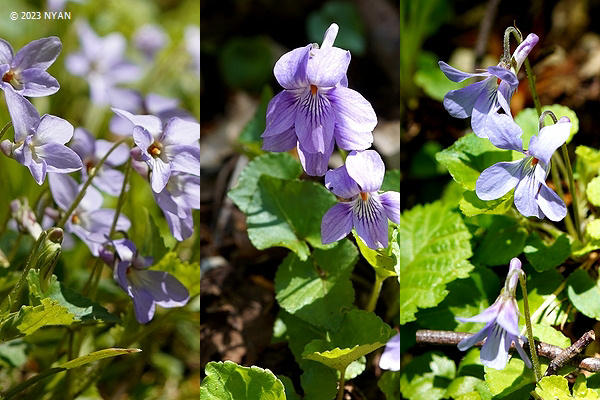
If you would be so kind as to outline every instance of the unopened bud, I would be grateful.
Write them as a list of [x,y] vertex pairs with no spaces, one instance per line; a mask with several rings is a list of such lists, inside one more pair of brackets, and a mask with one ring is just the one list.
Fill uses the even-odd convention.
[[0,142],[0,151],[5,155],[12,158],[13,143],[9,140],[7,139]]
[[45,237],[42,244],[41,243],[39,254],[36,261],[36,264],[39,268],[39,274],[40,284],[42,292],[46,291],[49,285],[55,267],[61,252],[61,245],[63,238],[63,232],[61,228],[51,228],[44,232]]

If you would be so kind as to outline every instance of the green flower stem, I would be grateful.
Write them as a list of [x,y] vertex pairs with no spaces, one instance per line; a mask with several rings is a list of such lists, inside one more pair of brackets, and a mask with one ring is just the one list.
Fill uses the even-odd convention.
[[[562,189],[562,185],[557,168],[551,168],[552,181],[553,181],[557,194],[562,198],[564,198],[564,193]],[[567,213],[565,217],[565,225],[570,236],[574,237],[572,238],[578,237],[577,231],[569,213]],[[556,153],[553,153],[552,159],[555,165],[559,163],[555,161],[560,159]]]
[[65,223],[76,208],[79,204],[84,196],[87,188],[91,183],[93,179],[97,174],[99,170],[105,162],[108,157],[120,144],[128,141],[131,142],[132,138],[126,137],[114,143],[107,153],[101,158],[97,164],[91,171],[87,179],[75,200],[58,223],[56,227],[64,228]]
[[347,366],[345,367],[343,371],[340,371],[341,375],[339,383],[339,386],[337,398],[336,400],[343,400],[344,391],[345,377],[345,372],[347,368]]
[[0,139],[2,139],[2,138],[5,133],[12,125],[12,121],[9,121],[2,129],[0,132]]
[[65,370],[65,368],[59,367],[55,367],[50,369],[33,376],[20,384],[12,388],[8,391],[3,394],[1,398],[3,400],[9,400],[22,391],[28,388],[34,386],[38,382],[50,376]]
[[381,291],[382,285],[384,281],[387,277],[382,277],[378,274],[376,272],[375,277],[375,283],[374,283],[370,298],[366,308],[366,311],[370,312],[374,312],[377,302],[379,296]]
[[542,377],[541,375],[540,364],[537,356],[536,347],[534,339],[532,330],[531,319],[527,295],[525,273],[519,273],[519,279],[521,286],[523,297],[524,310],[525,318],[525,322],[527,330],[527,335],[529,343],[530,352],[532,360],[534,372],[536,378],[536,382],[540,381]]
[[576,230],[579,241],[583,240],[581,228],[579,205],[577,194],[574,181],[573,172],[566,144],[565,142],[561,147],[563,156],[566,166],[567,174],[569,185],[569,190],[571,194],[572,198],[572,204]]
[[33,260],[38,257],[39,250],[47,235],[45,230],[38,238],[34,244],[32,251],[29,254],[26,265],[20,278],[16,285],[12,288],[8,295],[5,297],[0,306],[0,313],[6,310],[11,311],[13,304],[18,298],[22,287],[30,270],[33,266]]

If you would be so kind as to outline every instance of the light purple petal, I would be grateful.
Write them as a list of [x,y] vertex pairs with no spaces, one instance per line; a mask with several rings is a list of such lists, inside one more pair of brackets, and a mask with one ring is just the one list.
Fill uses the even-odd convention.
[[11,45],[5,40],[4,39],[0,39],[0,64],[10,64],[13,58],[13,50]]
[[133,136],[135,144],[140,148],[141,152],[145,159],[149,159],[152,157],[148,151],[148,147],[153,144],[154,138],[150,132],[141,126],[136,125],[133,130]]
[[486,69],[491,75],[496,77],[507,83],[511,88],[516,89],[518,85],[518,79],[516,75],[510,70],[502,67],[496,66],[491,66]]
[[507,193],[512,189],[516,187],[522,176],[522,170],[525,163],[530,162],[525,159],[509,162],[499,162],[484,170],[476,181],[476,193],[479,198],[484,201],[493,200],[501,197]]
[[67,121],[57,116],[46,114],[41,119],[36,132],[34,135],[36,145],[52,143],[64,144],[72,138],[74,130],[73,126]]
[[326,174],[328,167],[329,161],[334,149],[334,140],[333,137],[323,153],[309,153],[304,150],[302,144],[298,142],[298,155],[304,171],[309,175],[314,176],[322,176]]
[[15,134],[15,142],[21,142],[25,140],[26,136],[33,134],[39,124],[40,120],[39,115],[34,107],[29,101],[18,94],[10,87],[4,91],[6,101],[13,125]]
[[485,323],[489,325],[495,321],[497,317],[501,305],[499,299],[497,299],[496,302],[486,309],[481,313],[475,316],[468,318],[455,318],[460,322],[466,323],[467,322],[481,322]]
[[516,303],[514,303],[514,298],[511,297],[504,300],[503,305],[500,310],[497,317],[496,322],[498,324],[505,330],[509,333],[516,336],[519,334],[518,327],[518,310],[516,307]]
[[477,343],[485,338],[488,334],[488,325],[485,326],[485,327],[475,334],[471,336],[460,341],[457,346],[459,350],[464,351],[473,346]]
[[149,93],[145,98],[145,104],[147,111],[151,114],[156,115],[163,112],[177,108],[179,104],[179,100],[174,98],[165,97],[155,93]]
[[63,210],[67,210],[73,202],[79,192],[78,184],[73,178],[67,175],[57,174],[50,173],[49,176],[49,185],[52,196],[57,205]]
[[40,185],[44,182],[47,171],[47,166],[45,161],[41,160],[38,162],[32,159],[28,166],[29,169],[35,181]]
[[[90,225],[89,229],[90,233],[108,233],[116,212],[114,209],[100,209],[93,211],[88,214],[88,220]],[[126,216],[121,213],[117,219],[116,230],[127,231],[131,226],[131,222]]]
[[83,159],[93,156],[95,151],[95,143],[94,139],[90,133],[86,129],[79,127],[74,129],[72,142],[70,143],[70,147]]
[[514,202],[517,209],[520,213],[527,217],[534,216],[541,219],[544,217],[536,200],[537,193],[540,189],[541,184],[535,177],[533,171],[529,171],[526,175],[525,173],[517,185],[514,194]]
[[129,294],[128,287],[130,286],[127,280],[127,269],[131,267],[131,261],[119,261],[114,268],[113,273],[113,277],[120,287]]
[[324,214],[321,225],[322,244],[328,244],[340,240],[349,234],[352,229],[353,223],[352,203],[338,203],[332,207]]
[[496,79],[494,78],[487,78],[489,79],[474,83],[464,88],[450,91],[444,96],[443,104],[445,108],[450,114],[452,116],[458,118],[467,118],[472,115],[474,105],[479,95],[489,82],[490,79]]
[[77,53],[72,53],[68,55],[65,60],[65,66],[68,72],[73,75],[78,76],[83,76],[87,74],[90,69],[90,61],[85,57],[84,53],[81,52]]
[[569,138],[571,126],[571,122],[565,122],[546,126],[540,130],[537,136],[533,136],[530,140],[528,151],[531,155],[549,165],[553,153]]
[[[507,276],[507,277],[512,274],[510,273],[515,270],[521,270],[522,266],[522,265],[521,261],[517,258],[515,257],[511,259],[509,269]],[[511,280],[509,284],[509,290],[513,293],[512,291],[517,289],[516,288],[517,284],[519,280],[519,275],[520,274],[516,273],[512,275]]]
[[151,186],[153,191],[158,193],[163,190],[167,183],[169,179],[171,172],[171,167],[170,163],[163,162],[160,158],[156,158],[152,163]]
[[551,189],[543,181],[539,192],[536,198],[538,206],[546,217],[551,220],[556,222],[561,220],[565,217],[567,213],[567,209],[565,204],[563,200]]
[[440,68],[447,78],[454,82],[461,82],[469,78],[485,76],[489,76],[489,73],[485,72],[479,73],[467,73],[459,70],[453,67],[442,61],[439,61],[438,64]]
[[296,133],[294,127],[292,127],[276,135],[271,136],[263,137],[263,144],[261,148],[264,150],[275,152],[281,152],[288,151],[296,147],[297,143],[297,138]]
[[379,195],[380,201],[385,211],[388,218],[392,221],[396,223],[400,223],[400,193],[393,191],[389,191]]
[[47,164],[47,168],[48,172],[59,173],[68,173],[76,171],[82,168],[83,165],[81,160],[77,154],[73,150],[62,144],[56,143],[48,143],[40,146],[36,146],[35,150],[38,157],[44,160]]
[[391,338],[387,343],[379,361],[379,367],[382,369],[397,371],[400,369],[400,335],[399,333]]
[[521,358],[524,362],[525,364],[528,368],[532,368],[532,364],[528,356],[523,349],[517,337],[513,338],[512,338],[511,342],[514,341],[515,345],[516,348]]
[[498,86],[498,94],[497,98],[500,106],[508,116],[512,117],[510,106],[510,102],[515,89],[511,88],[509,84],[502,80]]
[[145,289],[150,293],[157,305],[167,308],[178,307],[184,306],[189,301],[189,293],[186,287],[173,276],[165,271],[151,270],[144,270],[135,272],[143,283]]
[[286,89],[296,89],[308,86],[307,75],[307,64],[312,46],[311,44],[301,48],[297,48],[283,55],[276,63],[274,67],[274,74],[279,84]]
[[164,133],[161,140],[164,145],[185,145],[192,144],[198,141],[200,137],[200,126],[198,123],[184,120],[177,118],[172,118],[167,124],[164,129]]
[[375,192],[379,190],[383,181],[385,170],[385,166],[381,157],[375,150],[367,150],[363,151],[353,151],[346,157],[346,167],[348,174],[359,186],[363,192]]
[[170,160],[170,167],[172,171],[178,171],[198,175],[200,174],[200,148],[189,145],[172,145],[164,148]]
[[124,179],[124,174],[120,171],[109,168],[101,168],[98,172],[97,176],[93,180],[93,185],[102,191],[112,196],[118,196],[121,192]]
[[[130,150],[126,143],[122,143],[113,150],[105,161],[105,165],[114,166],[118,166],[124,164],[130,156]],[[103,139],[98,139],[95,143],[95,158],[100,159],[105,156],[115,143],[107,141]]]
[[137,288],[131,285],[131,296],[133,300],[135,313],[137,321],[141,324],[145,324],[151,321],[154,315],[155,311],[155,303],[152,297],[152,295],[143,288]]
[[522,142],[520,138],[523,133],[522,129],[517,125],[511,117],[505,114],[491,114],[488,118],[488,127],[486,131],[488,139],[497,147],[501,149],[512,150],[522,152]]
[[138,125],[144,128],[154,137],[158,137],[162,131],[162,123],[158,117],[151,115],[134,115],[124,110],[119,109],[115,108],[111,108],[115,114],[119,115],[125,118],[131,122],[135,125]]
[[62,48],[61,42],[59,38],[54,36],[44,38],[32,41],[18,51],[11,63],[11,67],[17,70],[22,71],[29,68],[39,68],[45,70],[56,60]]
[[508,361],[508,351],[510,347],[510,342],[508,341],[507,332],[498,325],[489,328],[489,335],[481,350],[480,359],[485,366],[499,370],[505,368]]
[[387,216],[380,202],[375,198],[370,195],[365,202],[359,197],[355,202],[353,216],[353,224],[359,237],[372,249],[383,248],[387,248],[388,244],[388,221]]
[[360,94],[354,90],[339,86],[325,93],[330,101],[336,117],[336,123],[349,130],[360,132],[371,132],[375,127],[377,123],[377,118],[374,110],[370,103]]
[[106,73],[105,78],[115,84],[127,83],[134,82],[138,80],[142,77],[142,71],[140,67],[130,62],[123,61],[116,64],[111,65],[110,69]]
[[336,196],[348,199],[352,198],[360,193],[360,189],[357,184],[348,174],[345,165],[332,170],[327,171],[325,175],[325,185],[327,189],[333,192]]
[[298,139],[307,153],[325,153],[325,148],[332,141],[335,121],[334,112],[330,103],[326,97],[318,93],[312,96],[311,92],[307,92],[301,100],[302,106],[298,107],[295,118],[295,128]]
[[343,127],[336,123],[334,129],[334,136],[338,147],[345,150],[365,150],[372,146],[373,140],[373,136],[372,132],[356,132]]
[[483,88],[474,104],[471,116],[471,125],[474,133],[479,137],[484,138],[488,138],[488,130],[491,128],[493,121],[489,121],[489,117],[496,114],[495,113],[499,110],[500,106],[497,99],[498,95],[496,82],[494,81],[495,77],[493,77],[488,82],[488,84]]
[[307,68],[307,76],[309,83],[318,87],[332,87],[339,83],[341,79],[345,76],[348,66],[350,62],[351,56],[349,51],[334,47],[315,49],[311,52],[313,54],[308,61]]
[[37,68],[30,68],[22,72],[21,76],[23,80],[23,88],[20,92],[21,95],[31,97],[40,97],[50,95],[56,93],[59,89],[60,86],[57,80],[45,71],[45,70]]
[[271,136],[277,135],[293,127],[294,123],[297,106],[297,97],[290,91],[284,90],[272,98],[268,105],[266,115],[266,127],[261,137],[264,138]]
[[[80,210],[84,210],[90,212],[98,209],[102,206],[103,202],[103,196],[98,190],[91,186],[86,189],[86,192],[77,209]],[[80,185],[77,191],[79,191],[82,185]]]

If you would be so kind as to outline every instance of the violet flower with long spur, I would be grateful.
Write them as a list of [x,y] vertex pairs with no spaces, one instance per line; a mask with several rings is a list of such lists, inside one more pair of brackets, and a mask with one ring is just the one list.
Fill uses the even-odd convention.
[[196,175],[200,174],[200,150],[199,146],[200,128],[199,123],[183,120],[174,116],[163,128],[162,122],[158,117],[151,115],[135,115],[123,110],[112,108],[115,113],[127,119],[134,125],[133,132],[133,139],[139,150],[140,161],[145,161],[151,169],[151,175],[150,179],[152,190],[157,193],[161,192],[166,186],[172,171],[177,171]]
[[77,21],[76,25],[81,47],[81,51],[77,53],[72,53],[67,56],[65,63],[67,69],[72,75],[84,77],[90,86],[90,99],[95,105],[118,104],[114,103],[128,90],[116,87],[117,84],[133,82],[139,80],[142,70],[136,65],[124,59],[126,44],[125,38],[119,33],[112,33],[104,37],[99,37],[85,21]]
[[64,174],[80,170],[83,165],[79,156],[71,149],[65,145],[73,135],[73,127],[68,121],[55,116],[46,114],[40,118],[34,106],[27,100],[12,90],[5,90],[5,97],[10,105],[9,110],[14,129],[14,143],[7,139],[0,143],[0,149],[6,155],[13,158],[22,165],[28,167],[35,181],[40,185],[44,182],[47,172]]
[[345,165],[327,172],[325,176],[325,183],[327,188],[343,200],[328,210],[323,217],[321,227],[322,243],[327,244],[344,238],[354,227],[359,237],[372,249],[388,247],[388,219],[396,223],[400,223],[400,197],[399,192],[389,191],[378,195],[385,173],[385,166],[379,154],[373,150],[364,151],[351,151],[347,157]]
[[105,248],[99,253],[102,259],[113,268],[113,275],[115,280],[124,291],[132,298],[137,321],[141,324],[146,324],[152,320],[157,305],[166,308],[181,307],[187,304],[190,297],[189,292],[185,286],[172,275],[164,271],[148,269],[153,260],[149,257],[141,257],[134,243],[127,239],[112,240],[116,255]]
[[[49,74],[46,70],[57,58],[62,48],[62,43],[58,37],[53,36],[36,40],[29,43],[22,48],[13,57],[13,50],[10,44],[4,40],[0,38],[0,75],[2,78],[0,81],[0,88],[5,91],[16,91],[20,96],[34,97],[38,97],[50,95],[58,91],[60,86],[57,80]],[[7,101],[9,108],[13,105]]]
[[515,295],[522,264],[518,258],[513,258],[510,263],[509,272],[506,279],[504,287],[493,305],[484,310],[481,314],[470,318],[455,318],[461,322],[483,322],[487,324],[476,334],[459,342],[458,347],[463,352],[485,338],[487,338],[481,349],[480,358],[485,366],[499,370],[504,369],[508,361],[508,352],[513,341],[516,349],[528,368],[532,367],[531,362],[520,344],[518,326],[519,313]]
[[533,136],[530,140],[528,150],[523,150],[521,138],[522,130],[511,118],[503,114],[499,114],[493,117],[493,124],[494,128],[489,131],[489,139],[497,148],[513,150],[523,153],[526,157],[516,161],[508,162],[499,162],[484,170],[476,181],[476,193],[479,198],[485,201],[500,198],[514,188],[514,203],[518,211],[526,217],[534,216],[540,219],[547,217],[553,221],[560,221],[566,216],[567,210],[564,201],[551,189],[546,185],[546,178],[549,172],[551,158],[553,154],[570,136],[571,123],[568,117],[562,117],[556,124],[542,127],[537,136]]
[[[65,231],[74,234],[82,240],[88,247],[93,256],[97,256],[105,241],[110,229],[116,213],[115,209],[106,209],[102,208],[103,198],[102,194],[92,186],[89,186],[81,201],[69,217],[65,224]],[[60,209],[64,211],[68,210],[79,193],[83,185],[79,185],[72,177],[65,175],[50,174],[49,179],[49,184],[53,199]],[[130,228],[131,223],[125,215],[121,214],[117,218],[116,230],[122,231],[126,231]]]
[[473,73],[466,73],[450,66],[441,60],[438,64],[445,75],[453,82],[461,82],[470,78],[481,77],[486,79],[474,83],[464,88],[450,91],[445,95],[443,104],[446,109],[454,118],[466,118],[471,117],[471,124],[473,131],[478,137],[487,138],[491,124],[489,119],[491,115],[495,114],[502,108],[507,115],[511,116],[510,103],[513,94],[518,86],[518,79],[516,75],[527,56],[531,50],[539,40],[538,36],[532,33],[517,47],[510,60],[501,60],[497,66],[492,66],[481,72]]
[[377,118],[371,104],[359,93],[347,87],[346,71],[350,62],[350,52],[333,46],[339,27],[333,23],[326,32],[320,49],[315,43],[295,49],[283,55],[275,64],[274,75],[284,90],[275,96],[268,105],[266,117],[266,128],[261,136],[264,140],[263,149],[278,152],[288,151],[297,146],[299,155],[305,171],[310,175],[324,175],[335,143],[344,150],[363,150],[369,148],[373,141],[372,131],[377,123]]

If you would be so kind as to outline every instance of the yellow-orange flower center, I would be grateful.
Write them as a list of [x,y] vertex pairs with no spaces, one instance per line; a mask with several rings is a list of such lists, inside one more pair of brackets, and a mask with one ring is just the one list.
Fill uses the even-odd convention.
[[368,198],[368,193],[364,192],[360,192],[360,195],[364,203],[365,202],[366,202]]
[[3,81],[9,83],[13,80],[14,76],[13,72],[11,71],[9,71],[5,73],[2,78]]
[[310,85],[310,87],[312,95],[316,95],[318,88],[318,87],[314,85]]
[[147,150],[152,156],[152,157],[156,158],[161,155],[162,149],[162,144],[155,141],[149,146]]
[[536,158],[533,158],[532,162],[531,163],[532,166],[534,166],[540,161]]
[[71,222],[74,224],[79,224],[81,221],[79,217],[75,214],[73,214],[73,216],[71,218]]

